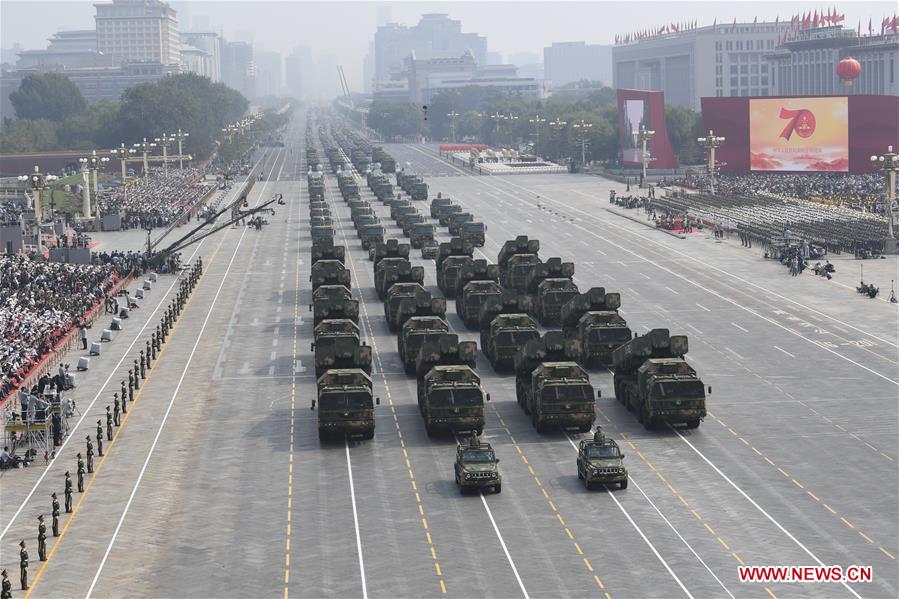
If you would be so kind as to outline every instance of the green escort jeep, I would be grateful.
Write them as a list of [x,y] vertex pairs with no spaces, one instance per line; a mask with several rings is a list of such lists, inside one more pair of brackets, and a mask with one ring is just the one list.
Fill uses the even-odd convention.
[[583,480],[587,489],[593,488],[594,482],[601,485],[617,483],[621,489],[626,489],[628,482],[628,473],[622,462],[624,457],[615,441],[605,437],[604,433],[598,428],[592,439],[581,440],[578,449],[577,465],[578,477]]
[[468,441],[464,441],[458,445],[454,467],[456,484],[460,486],[460,491],[463,495],[468,489],[479,489],[490,488],[496,493],[501,493],[502,478],[497,466],[499,461],[489,443],[482,443],[477,436],[471,436]]

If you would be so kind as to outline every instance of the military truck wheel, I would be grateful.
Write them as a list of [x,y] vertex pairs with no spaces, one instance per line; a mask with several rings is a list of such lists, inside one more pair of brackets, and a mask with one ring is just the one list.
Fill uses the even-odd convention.
[[691,429],[695,429],[699,427],[700,423],[700,419],[696,418],[698,419],[694,419],[687,421],[686,426],[686,428]]
[[318,434],[320,442],[324,442],[328,440],[328,434],[327,432],[323,430],[319,430]]
[[583,425],[578,428],[578,432],[583,434],[584,433],[589,433],[593,425],[588,423]]
[[374,438],[374,431],[372,428],[372,430],[364,432],[362,435],[362,439],[365,440],[370,440]]
[[592,490],[592,484],[589,480],[585,478],[584,481],[585,486],[586,490]]
[[627,489],[628,484],[628,480],[626,477],[624,480],[619,483],[619,488],[623,490],[623,489]]
[[494,486],[494,492],[498,494],[501,493],[502,488],[501,484],[498,484]]
[[577,473],[579,479],[583,480],[584,478],[584,477],[579,467]]
[[425,425],[426,431],[426,433],[429,438],[434,436],[435,432],[433,428],[430,424],[426,423]]

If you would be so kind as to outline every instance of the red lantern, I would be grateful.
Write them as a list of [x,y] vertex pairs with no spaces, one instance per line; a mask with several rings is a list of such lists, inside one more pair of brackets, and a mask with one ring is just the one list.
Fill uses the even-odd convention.
[[858,61],[851,57],[847,57],[839,62],[836,68],[836,73],[842,80],[845,85],[852,86],[854,80],[861,74],[861,66]]

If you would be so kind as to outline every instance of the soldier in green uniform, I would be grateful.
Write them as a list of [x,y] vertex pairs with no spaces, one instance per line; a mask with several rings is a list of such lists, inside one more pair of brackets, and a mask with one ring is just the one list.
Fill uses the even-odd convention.
[[46,527],[43,521],[44,520],[43,515],[38,515],[38,545],[39,561],[47,561],[46,552]]
[[54,538],[59,536],[59,522],[60,506],[57,497],[57,495],[54,491],[51,495],[52,499],[52,529]]
[[77,456],[78,459],[77,464],[77,468],[76,472],[78,477],[78,492],[83,494],[84,490],[84,463],[81,458],[80,452]]
[[113,426],[113,416],[111,410],[111,408],[108,404],[106,407],[106,429],[107,441],[111,441],[113,436],[112,430]]
[[122,414],[127,414],[127,406],[126,408],[127,402],[126,398],[127,396],[127,390],[126,385],[124,379],[121,382],[121,408]]
[[94,454],[93,449],[93,445],[91,441],[91,438],[88,434],[86,437],[86,446],[87,468],[87,473],[93,473],[93,458]]
[[65,471],[65,486],[64,490],[65,500],[65,505],[66,513],[72,513],[72,483],[69,471]]
[[0,599],[12,599],[11,587],[11,583],[8,578],[7,570],[3,569],[0,573],[0,577],[2,577],[2,583],[0,583]]
[[96,438],[98,446],[98,456],[103,457],[103,444],[102,446],[103,438],[103,430],[101,420],[97,420]]
[[118,393],[114,393],[113,418],[113,422],[116,427],[120,426],[121,422],[120,415],[120,405]]
[[[135,389],[139,389],[140,385],[140,381],[143,377],[142,370],[139,368],[137,359],[133,360],[135,375]],[[141,373],[141,377],[138,377],[138,373]]]
[[146,378],[145,369],[146,368],[143,350],[140,350],[140,357],[141,355],[140,366],[141,378],[144,379]]
[[26,548],[25,540],[21,540],[19,545],[20,547],[20,576],[21,590],[28,590],[28,556],[29,558]]
[[132,369],[129,369],[128,373],[129,381],[128,385],[129,391],[129,401],[132,402],[134,401],[134,392],[135,386],[134,373]]

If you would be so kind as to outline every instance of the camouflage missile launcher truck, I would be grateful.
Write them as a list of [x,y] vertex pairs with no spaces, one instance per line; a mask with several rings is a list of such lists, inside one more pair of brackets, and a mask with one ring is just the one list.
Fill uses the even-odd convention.
[[311,261],[312,265],[321,260],[334,260],[338,261],[342,264],[344,263],[346,250],[345,246],[335,246],[332,239],[327,239],[314,242],[311,249]]
[[410,250],[409,244],[401,243],[396,239],[390,239],[385,242],[377,244],[370,250],[370,256],[374,264],[372,273],[376,273],[377,265],[382,259],[389,258],[403,258],[408,259]]
[[324,200],[324,178],[322,174],[317,172],[312,172],[307,175],[307,180],[309,196],[310,201],[320,200]]
[[511,370],[514,366],[514,358],[520,346],[531,339],[539,338],[539,332],[534,321],[528,314],[520,313],[504,313],[494,317],[489,327],[481,330],[481,346],[482,350],[489,360],[495,371],[499,372]]
[[527,236],[519,236],[512,240],[506,241],[500,251],[497,260],[500,270],[500,284],[505,289],[514,289],[522,293],[526,292],[528,275],[540,261],[538,254],[540,245],[538,240],[529,240]]
[[441,226],[447,227],[451,214],[460,213],[464,211],[462,205],[451,204],[450,205],[438,207],[438,220]]
[[389,329],[392,333],[398,331],[397,320],[401,304],[404,300],[413,299],[420,293],[427,293],[419,283],[395,283],[389,288],[384,304],[384,310]]
[[[351,368],[347,369],[329,369],[317,379],[318,409],[318,425],[319,437],[322,442],[333,436],[356,435],[368,440],[373,438],[375,429],[374,406],[380,403],[379,397],[373,400],[372,382],[368,374],[362,369]],[[314,401],[312,408],[317,408]]]
[[474,215],[469,212],[459,212],[450,216],[447,227],[450,234],[454,236],[459,236],[461,231],[461,227],[463,223],[472,222],[474,221]]
[[475,247],[483,247],[485,243],[486,226],[483,222],[477,221],[470,221],[462,223],[459,234],[463,240],[470,243]]
[[385,229],[381,224],[376,223],[358,226],[357,232],[362,244],[363,249],[368,250],[380,243],[384,243]]
[[413,248],[423,248],[427,243],[435,240],[435,228],[433,224],[424,222],[412,224],[407,234],[410,239],[410,243]]
[[459,271],[459,275],[456,282],[456,310],[466,327],[474,330],[478,330],[480,308],[488,296],[498,296],[502,291],[498,284],[498,264],[488,264],[485,259],[477,259],[462,266]]
[[436,263],[437,282],[439,288],[447,298],[455,298],[457,280],[462,267],[471,262],[474,249],[470,244],[457,237],[452,237],[449,242],[440,243],[438,247],[438,255]]
[[366,345],[360,345],[358,325],[349,320],[324,320],[316,326],[313,333],[314,339],[312,346],[315,362],[315,373],[317,377],[331,368],[360,368],[370,374],[371,370],[371,347]]
[[424,268],[420,266],[412,266],[408,259],[404,258],[387,258],[380,260],[376,268],[375,277],[375,285],[378,296],[382,301],[386,298],[387,293],[391,286],[397,283],[414,283],[423,284],[424,274]]
[[443,298],[433,298],[428,291],[417,291],[413,296],[400,301],[395,318],[394,330],[401,331],[403,326],[408,319],[415,316],[436,316],[441,318],[445,318],[446,312],[446,300]]
[[313,293],[320,285],[343,285],[350,288],[350,271],[338,260],[319,260],[312,266],[310,278],[312,285]]
[[479,490],[489,488],[496,493],[500,493],[502,488],[502,478],[497,465],[499,461],[489,443],[479,441],[477,436],[473,436],[468,440],[458,444],[454,468],[455,480],[460,489],[460,493],[464,494],[471,489]]
[[683,357],[688,351],[688,340],[686,336],[670,336],[668,329],[653,329],[641,337],[637,337],[616,348],[612,353],[616,398],[636,414],[639,421],[649,428],[658,423],[685,424],[689,428],[697,428],[706,414],[706,389],[696,372]]
[[313,242],[325,240],[329,240],[333,241],[334,235],[334,231],[333,227],[329,225],[330,226],[310,226],[310,235]]
[[620,293],[606,293],[604,288],[596,287],[576,296],[563,306],[561,311],[562,327],[567,337],[578,340],[581,350],[580,363],[586,367],[612,366],[612,354],[615,349],[630,340],[632,335],[624,318],[619,315],[617,310],[620,305]]
[[448,326],[444,319],[438,316],[415,316],[409,318],[403,325],[402,330],[398,337],[398,352],[403,360],[404,368],[407,374],[415,374],[417,357],[421,347],[425,343],[439,339],[444,333],[448,333]]
[[574,262],[562,262],[560,258],[554,257],[536,265],[527,278],[527,291],[534,299],[535,315],[540,323],[545,327],[558,326],[561,322],[561,311],[563,306],[574,297],[578,295],[578,289],[572,280],[574,273]]
[[380,163],[381,169],[384,173],[394,173],[396,170],[396,163],[394,158],[381,147],[372,147],[372,162]]
[[573,359],[580,353],[575,341],[566,339],[561,331],[548,331],[543,338],[530,340],[521,347],[515,357],[516,393],[519,403],[530,416],[536,430],[541,433],[550,427],[559,427],[563,429],[576,429],[580,432],[588,432],[595,421],[595,403],[594,390],[585,371]]
[[436,197],[431,200],[430,207],[430,213],[432,218],[438,218],[439,214],[439,208],[448,206],[452,204],[452,200],[448,197],[444,197],[440,192]]
[[626,489],[628,485],[628,473],[623,461],[624,457],[617,443],[612,439],[605,436],[603,432],[598,430],[592,439],[581,440],[578,447],[577,468],[579,479],[584,481],[585,486],[588,490],[597,485],[606,485],[617,484],[622,489]]
[[456,335],[444,334],[436,340],[429,341],[422,345],[416,363],[416,369],[419,406],[429,435],[441,430],[456,432],[473,431],[480,433],[484,425],[484,395],[479,378],[473,369],[477,356],[477,348],[475,342],[459,342]]
[[346,319],[358,324],[359,304],[357,300],[353,300],[350,290],[342,285],[321,285],[313,294],[313,304],[309,307],[313,312],[313,326],[317,326],[322,321],[328,319]]

